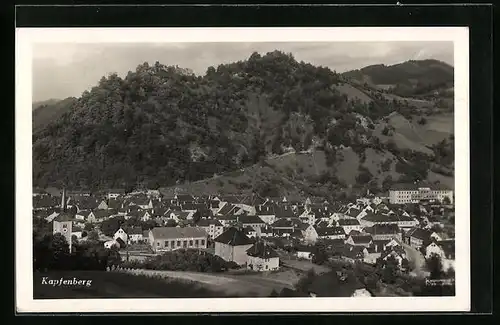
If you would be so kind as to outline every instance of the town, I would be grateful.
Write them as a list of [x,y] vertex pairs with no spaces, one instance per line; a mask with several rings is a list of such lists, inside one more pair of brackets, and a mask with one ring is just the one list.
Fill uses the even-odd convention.
[[[188,250],[219,257],[232,267],[262,273],[277,272],[282,269],[291,268],[307,271],[315,265],[331,260],[375,266],[390,260],[399,272],[417,277],[430,278],[425,262],[438,257],[442,275],[454,277],[454,220],[453,191],[433,185],[397,184],[384,196],[368,194],[352,202],[330,202],[320,197],[309,197],[302,201],[273,197],[262,198],[257,195],[216,195],[198,196],[182,193],[167,198],[157,190],[146,190],[127,193],[122,189],[110,190],[100,193],[63,190],[59,196],[35,189],[33,195],[33,219],[35,231],[37,226],[64,237],[71,253],[76,245],[91,240],[98,242],[106,249],[120,252],[117,262],[107,265],[107,271],[128,264],[144,268],[143,262],[170,252]],[[314,296],[322,293],[309,292]]]

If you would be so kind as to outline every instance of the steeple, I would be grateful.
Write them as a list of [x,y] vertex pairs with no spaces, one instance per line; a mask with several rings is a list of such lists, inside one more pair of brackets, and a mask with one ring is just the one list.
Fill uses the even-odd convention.
[[66,190],[64,187],[62,191],[61,206],[61,212],[65,212],[66,210]]

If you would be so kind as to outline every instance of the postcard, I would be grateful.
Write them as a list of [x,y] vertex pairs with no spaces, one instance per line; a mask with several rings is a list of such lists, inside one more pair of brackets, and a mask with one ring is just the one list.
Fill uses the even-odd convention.
[[362,312],[468,311],[470,307],[469,206],[469,45],[467,28],[360,28],[21,28],[16,31],[16,302],[17,312]]

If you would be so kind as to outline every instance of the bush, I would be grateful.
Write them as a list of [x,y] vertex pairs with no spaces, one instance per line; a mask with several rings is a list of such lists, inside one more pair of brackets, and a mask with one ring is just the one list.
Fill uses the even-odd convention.
[[218,256],[206,253],[200,253],[200,251],[193,249],[180,249],[178,250],[166,252],[161,255],[158,255],[141,262],[137,261],[133,262],[133,264],[136,268],[140,268],[156,270],[184,271],[205,272],[221,272],[231,268],[235,268],[234,263],[227,262]]
[[386,160],[382,162],[381,167],[383,172],[388,172],[390,169],[392,161],[389,157],[387,160],[386,158]]
[[423,117],[418,120],[418,124],[423,125],[425,125],[427,123],[427,119]]

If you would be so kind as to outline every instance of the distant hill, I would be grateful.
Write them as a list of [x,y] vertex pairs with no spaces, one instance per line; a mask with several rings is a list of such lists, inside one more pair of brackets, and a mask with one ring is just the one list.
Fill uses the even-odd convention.
[[356,82],[370,85],[379,89],[388,91],[397,95],[404,96],[431,96],[438,92],[442,93],[441,95],[448,93],[453,86],[454,80],[454,68],[447,63],[436,60],[411,60],[402,63],[388,66],[382,64],[368,66],[358,70],[354,70],[343,73],[343,77]]
[[32,106],[32,110],[34,110],[42,106],[52,105],[60,101],[60,99],[47,99],[49,100],[39,101],[33,102]]
[[33,103],[32,119],[33,121],[33,130],[38,130],[44,127],[50,122],[58,119],[63,114],[71,109],[71,105],[76,101],[76,98],[71,97],[63,100],[51,99],[46,101]]
[[251,191],[276,197],[282,193],[298,194],[308,192],[347,193],[351,190],[384,190],[391,181],[412,181],[426,179],[432,170],[449,175],[450,155],[453,151],[449,128],[452,118],[437,120],[442,114],[436,99],[418,99],[401,96],[351,82],[330,69],[296,61],[293,55],[275,51],[262,55],[254,53],[246,60],[207,68],[206,75],[198,76],[175,66],[140,64],[123,79],[115,74],[100,79],[97,85],[77,99],[70,98],[34,111],[33,160],[34,185],[41,187],[54,186],[83,187],[91,189],[145,185],[149,188],[181,188],[211,192],[221,189],[228,191]]

